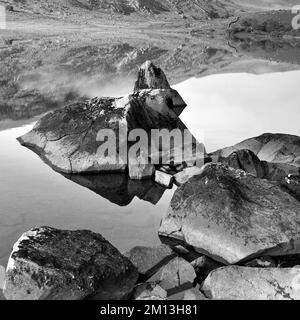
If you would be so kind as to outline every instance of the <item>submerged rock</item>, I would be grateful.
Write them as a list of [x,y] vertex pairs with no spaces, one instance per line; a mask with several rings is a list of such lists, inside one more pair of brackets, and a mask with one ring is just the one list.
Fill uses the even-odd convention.
[[133,248],[129,251],[124,254],[133,264],[137,269],[139,273],[149,278],[153,275],[163,266],[173,259],[176,255],[169,246],[165,245],[161,245],[157,247],[144,247],[138,246]]
[[136,287],[133,297],[133,300],[167,300],[167,292],[156,283],[153,283],[147,282],[142,284],[141,284]]
[[167,214],[163,219],[159,231],[160,235],[181,239],[198,251],[219,261],[226,264],[234,264],[249,258],[266,255],[274,256],[300,253],[300,203],[292,196],[286,192],[275,182],[259,179],[240,170],[236,170],[221,164],[207,164],[204,169],[202,174],[193,177],[185,184],[176,190]]
[[134,265],[106,240],[101,235],[88,231],[69,231],[59,230],[47,227],[33,229],[23,234],[15,245],[8,262],[4,290],[5,297],[9,300],[77,300],[87,298],[102,300],[116,300],[128,298],[132,291],[138,279],[138,273]]
[[233,266],[221,268],[212,272],[205,281],[201,289],[208,298],[219,300],[300,300],[300,268],[285,269],[277,268],[252,268]]

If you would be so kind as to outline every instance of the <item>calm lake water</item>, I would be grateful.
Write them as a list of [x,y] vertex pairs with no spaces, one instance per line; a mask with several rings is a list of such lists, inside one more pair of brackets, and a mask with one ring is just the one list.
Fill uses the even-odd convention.
[[[30,130],[34,120],[26,120],[26,125],[19,121],[12,129],[0,130],[0,265],[6,265],[9,254],[14,243],[22,233],[35,226],[44,225],[69,229],[88,229],[100,233],[119,249],[123,251],[137,245],[151,246],[159,243],[157,232],[161,218],[165,214],[174,190],[167,190],[156,205],[141,200],[136,197],[126,206],[120,206],[55,172],[40,160],[35,154],[19,145],[16,138]],[[300,135],[299,118],[300,114],[299,107],[300,98],[299,93],[300,71],[262,75],[236,74],[215,75],[197,79],[193,78],[174,86],[186,101],[188,106],[181,117],[187,126],[197,137],[198,129],[203,130],[207,149],[209,151],[234,144],[244,139],[267,132],[279,132]],[[118,86],[112,85],[102,90],[93,89],[94,95],[119,95]],[[130,92],[133,86],[133,79],[128,79],[126,86],[122,88],[122,92]]]

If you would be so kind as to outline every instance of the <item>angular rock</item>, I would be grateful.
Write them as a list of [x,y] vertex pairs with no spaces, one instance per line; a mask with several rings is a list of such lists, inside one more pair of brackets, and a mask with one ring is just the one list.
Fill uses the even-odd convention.
[[139,71],[138,78],[135,84],[134,92],[137,92],[144,89],[169,89],[171,88],[168,81],[166,76],[162,69],[156,67],[151,61],[147,61],[140,67]]
[[133,300],[167,300],[167,292],[158,285],[159,284],[147,282],[142,284],[141,284],[136,287],[133,297]]
[[226,158],[221,160],[222,163],[226,164],[231,167],[236,169],[240,169],[245,171],[259,178],[263,178],[265,175],[265,169],[262,163],[256,155],[251,151],[242,149],[234,152],[231,154]]
[[155,182],[162,186],[163,186],[167,188],[172,188],[173,184],[173,176],[169,174],[162,172],[158,170],[156,170],[155,173]]
[[208,257],[204,256],[202,256],[191,262],[191,264],[193,267],[196,273],[197,277],[197,281],[200,285],[203,282],[210,273],[210,272],[223,266],[222,264],[213,260]]
[[[168,133],[177,128],[182,135],[188,130],[178,117],[186,105],[177,91],[170,88],[166,81],[161,78],[162,76],[151,63],[147,63],[143,68],[146,75],[139,77],[138,91],[122,98],[95,98],[88,101],[80,101],[58,110],[49,113],[39,120],[32,130],[18,139],[20,144],[30,149],[36,153],[49,165],[58,172],[70,174],[125,172],[127,168],[128,160],[133,155],[127,153],[136,142],[135,138],[130,135],[134,129],[142,129],[147,135],[148,142],[151,141],[151,130],[155,129],[159,130],[166,129]],[[154,157],[160,159],[166,159],[167,164],[174,160],[164,156],[175,153],[172,147],[165,150],[147,150],[150,160]],[[196,148],[195,139],[187,143],[191,149]],[[145,141],[145,149],[150,148]],[[204,146],[199,144],[204,152]],[[179,148],[176,152],[183,152]]]
[[225,264],[234,264],[246,259],[267,255],[275,256],[300,253],[300,203],[292,196],[286,192],[275,182],[259,179],[240,170],[236,170],[221,164],[207,164],[204,169],[202,174],[191,178],[186,184],[176,190],[167,214],[163,219],[159,231],[159,235],[183,240],[186,244],[194,247],[197,251]]
[[276,134],[266,133],[260,136],[248,139],[233,146],[219,150],[212,154],[214,159],[222,157],[225,158],[231,154],[236,151],[245,149],[250,150],[261,160],[271,162],[278,163],[291,164],[295,166],[300,167],[300,137],[292,135],[284,134]]
[[192,177],[196,175],[198,175],[202,173],[203,169],[198,167],[192,166],[194,167],[189,167],[184,169],[180,172],[178,173],[174,176],[175,182],[176,185],[179,186],[183,185],[185,183]]
[[165,266],[161,271],[160,277],[160,281],[159,285],[168,292],[168,296],[179,292],[180,291],[192,288],[196,277],[196,274],[192,265],[185,260],[179,257],[176,257]]
[[205,281],[201,289],[205,296],[212,299],[221,300],[300,300],[300,268],[285,269],[277,268],[252,268],[233,266],[228,267],[221,268],[212,272]]
[[117,300],[127,298],[132,292],[138,278],[138,273],[134,265],[106,240],[101,235],[88,231],[66,231],[45,227],[33,229],[23,234],[15,245],[8,262],[4,290],[5,297],[9,300],[77,300],[87,298],[102,300]]
[[128,258],[138,270],[140,274],[144,275],[149,278],[159,270],[159,269],[166,264],[176,256],[169,246],[161,245],[157,247],[144,247],[138,246],[133,248],[129,251],[123,254]]
[[262,178],[274,181],[281,181],[289,174],[299,175],[299,167],[290,164],[280,163],[274,163],[265,161],[261,161],[252,151],[248,150],[241,149],[232,153],[226,158],[219,157],[215,157],[215,162],[221,161],[220,162],[229,166],[236,169],[240,169],[245,171],[259,178]]
[[160,186],[153,181],[151,180],[147,180],[139,181],[129,180],[127,190],[129,195],[131,195],[135,196],[141,200],[154,204],[154,205],[158,203],[166,190],[167,189],[161,186]]

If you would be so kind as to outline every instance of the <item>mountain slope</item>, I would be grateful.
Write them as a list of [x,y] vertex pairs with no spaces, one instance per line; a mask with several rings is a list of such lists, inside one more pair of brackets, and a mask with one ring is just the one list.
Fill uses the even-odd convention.
[[236,9],[240,9],[240,6],[230,0],[167,0],[48,0],[50,1],[43,0],[39,1],[31,0],[10,0],[4,1],[0,0],[0,3],[5,3],[13,5],[15,11],[23,10],[35,13],[49,14],[56,15],[60,14],[67,15],[88,11],[107,13],[116,13],[126,15],[135,13],[162,14],[169,14],[188,18],[192,17],[196,19],[209,18],[225,18],[232,14]]
[[202,18],[225,18],[233,14],[238,10],[246,11],[265,10],[269,10],[283,8],[291,8],[295,5],[299,4],[299,0],[47,0],[42,0],[38,1],[34,0],[0,0],[0,4],[4,3],[13,5],[15,10],[27,10],[35,13],[50,14],[63,14],[68,15],[74,13],[79,13],[83,10],[107,13],[116,13],[126,15],[134,13],[167,14],[179,15],[183,17],[192,17],[197,19]]

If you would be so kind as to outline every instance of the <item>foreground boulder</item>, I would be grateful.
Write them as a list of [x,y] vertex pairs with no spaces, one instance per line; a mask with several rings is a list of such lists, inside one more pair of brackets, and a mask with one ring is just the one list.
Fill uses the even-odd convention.
[[229,147],[219,150],[212,154],[212,155],[217,162],[220,157],[227,158],[234,152],[240,150],[249,150],[253,152],[260,160],[269,162],[278,163],[289,164],[300,168],[300,137],[292,135],[284,134],[277,134],[265,133],[263,135],[245,140],[233,146]]
[[6,299],[11,300],[77,300],[87,298],[102,300],[116,300],[128,298],[132,291],[138,279],[138,273],[134,265],[106,240],[101,235],[88,231],[64,231],[46,227],[42,227],[25,232],[15,245],[8,262],[4,292]]
[[225,264],[234,264],[253,257],[265,255],[283,255],[300,253],[300,202],[280,187],[277,183],[257,178],[241,170],[237,170],[221,164],[207,164],[204,169],[202,174],[193,177],[185,184],[176,190],[167,214],[163,219],[159,231],[160,236],[174,237],[182,240],[187,244],[194,247],[197,251],[205,254]]
[[219,300],[300,300],[300,267],[296,268],[288,268],[284,269],[278,268],[252,268],[233,266],[218,269],[212,272],[205,281],[201,290],[209,298]]

